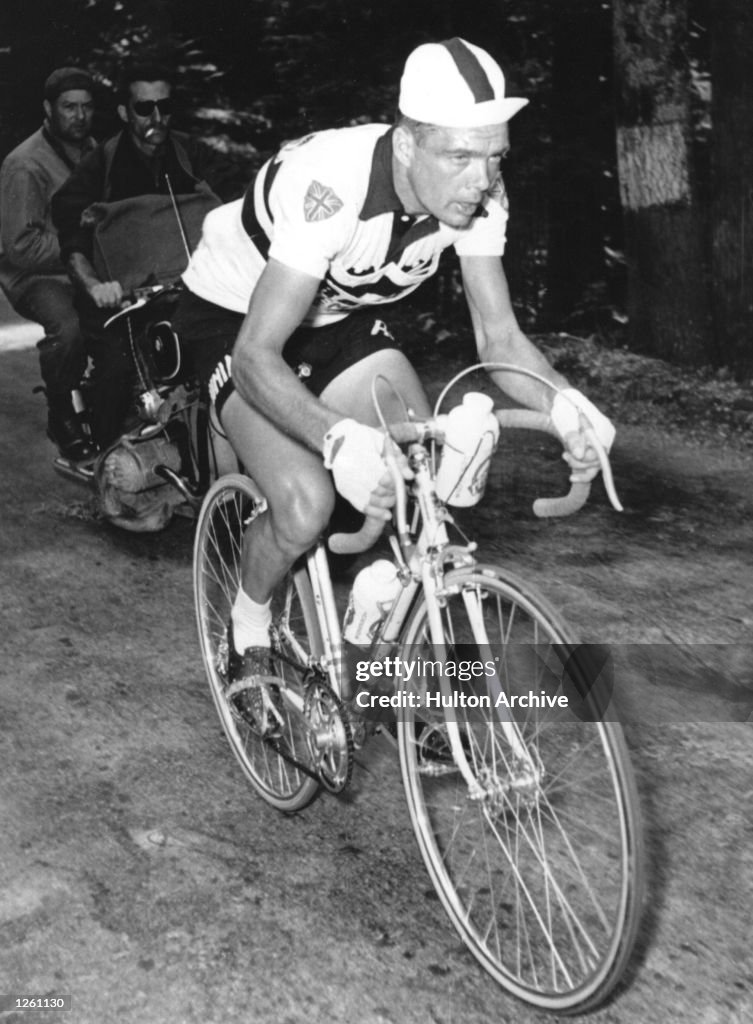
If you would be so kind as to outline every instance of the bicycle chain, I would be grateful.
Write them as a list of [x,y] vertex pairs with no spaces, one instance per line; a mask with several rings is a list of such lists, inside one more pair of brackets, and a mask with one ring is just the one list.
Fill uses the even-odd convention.
[[306,764],[297,758],[283,745],[284,741],[282,737],[264,737],[262,740],[266,746],[270,747],[275,753],[302,773],[318,782],[322,782],[320,776],[317,770],[313,768],[310,764]]
[[[273,644],[273,658],[285,663],[303,675],[303,683],[309,677],[304,693],[303,712],[310,728],[314,729],[313,716],[315,699],[319,703],[323,699],[327,702],[330,733],[339,725],[343,734],[339,742],[340,749],[336,752],[336,767],[332,773],[324,763],[328,749],[318,750],[314,742],[309,739],[308,746],[312,764],[306,764],[291,753],[282,737],[260,737],[263,743],[298,770],[319,782],[330,792],[339,793],[347,786],[352,775],[354,752],[353,730],[348,712],[321,673],[314,668],[303,666],[300,662],[289,657],[281,650],[279,644]],[[218,671],[226,677],[227,669],[227,648],[220,644],[216,661]],[[328,750],[332,752],[338,740],[333,738]]]

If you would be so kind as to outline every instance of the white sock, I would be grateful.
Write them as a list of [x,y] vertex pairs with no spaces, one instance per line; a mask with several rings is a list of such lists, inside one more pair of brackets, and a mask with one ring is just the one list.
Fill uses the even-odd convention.
[[234,643],[237,652],[242,653],[249,647],[255,646],[270,647],[269,629],[272,619],[270,607],[271,599],[264,603],[260,604],[252,600],[241,587],[237,593],[231,613]]

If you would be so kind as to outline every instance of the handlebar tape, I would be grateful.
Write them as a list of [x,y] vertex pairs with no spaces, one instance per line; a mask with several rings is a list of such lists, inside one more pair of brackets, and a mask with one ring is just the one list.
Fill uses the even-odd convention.
[[341,555],[356,554],[367,550],[374,545],[379,538],[386,524],[384,520],[373,517],[366,517],[365,521],[360,530],[355,533],[338,533],[331,535],[328,541],[328,547],[335,554]]

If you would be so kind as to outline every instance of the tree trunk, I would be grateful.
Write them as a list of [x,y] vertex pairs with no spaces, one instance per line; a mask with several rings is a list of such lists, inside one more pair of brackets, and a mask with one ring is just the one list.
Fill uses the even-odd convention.
[[[592,286],[606,278],[605,241],[609,235],[608,210],[620,207],[613,178],[606,173],[616,165],[613,113],[611,99],[611,26],[609,9],[599,0],[572,0],[567,4],[553,5],[552,70],[550,102],[551,146],[549,195],[549,233],[547,263],[546,310],[550,317],[562,319],[582,307]],[[615,189],[611,195],[610,181]]]
[[714,326],[723,361],[748,375],[753,374],[753,6],[750,0],[716,0],[712,5],[712,174],[713,188],[712,211],[712,277]]
[[713,360],[708,298],[702,257],[700,212],[694,202],[690,161],[690,73],[686,53],[687,27],[686,0],[614,0],[614,43],[616,70],[618,172],[625,227],[626,255],[628,270],[628,308],[631,348],[674,361],[689,363]]

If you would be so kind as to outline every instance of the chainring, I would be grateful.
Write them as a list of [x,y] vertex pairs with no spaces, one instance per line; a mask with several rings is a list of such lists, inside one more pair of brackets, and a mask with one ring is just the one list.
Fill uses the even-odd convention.
[[339,793],[347,786],[352,775],[354,756],[353,732],[348,712],[328,683],[322,678],[315,678],[308,684],[304,697],[303,712],[308,724],[307,743],[312,763],[323,786],[332,793]]

